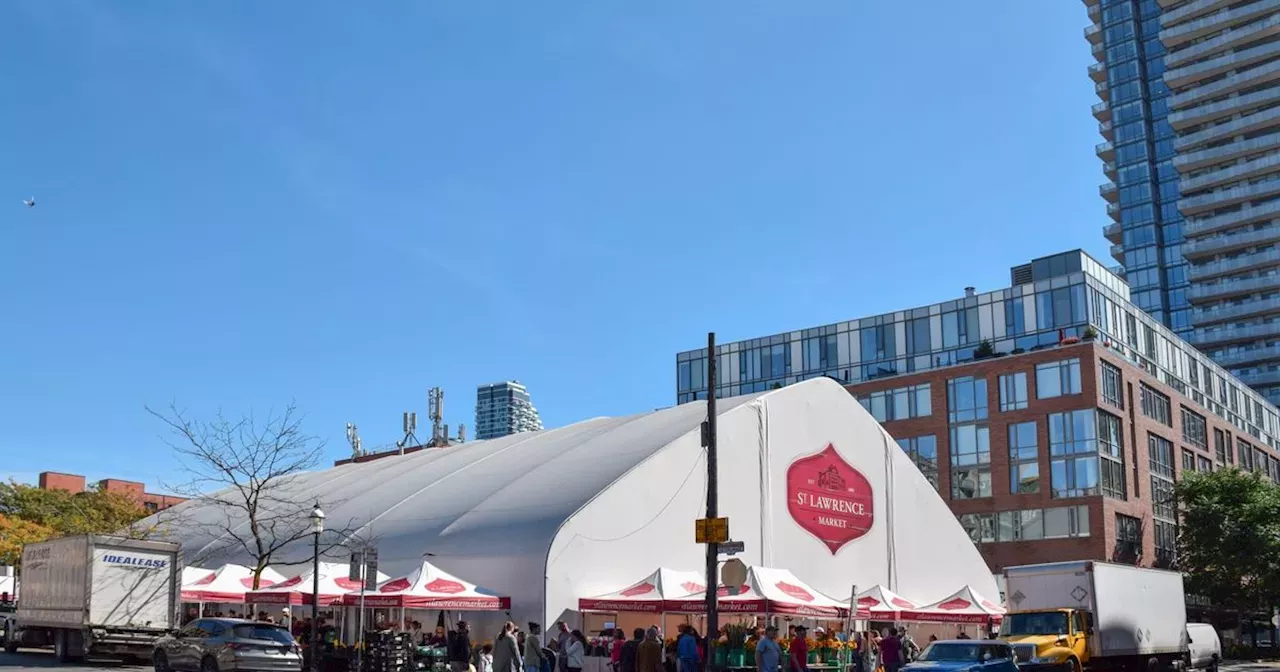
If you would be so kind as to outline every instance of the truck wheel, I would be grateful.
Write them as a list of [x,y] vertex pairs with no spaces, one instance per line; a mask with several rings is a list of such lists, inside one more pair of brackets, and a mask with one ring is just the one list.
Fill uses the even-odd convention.
[[1078,658],[1071,656],[1067,661],[1070,667],[1070,672],[1082,672],[1082,666]]
[[160,650],[156,650],[153,656],[153,663],[155,672],[170,672],[170,669],[166,654]]
[[219,672],[216,660],[212,657],[206,656],[201,663],[200,672]]
[[63,664],[70,662],[71,658],[68,648],[68,632],[59,629],[54,632],[54,643],[55,657],[58,663]]
[[5,652],[9,654],[13,654],[17,652],[18,646],[18,642],[12,638],[6,637],[4,644],[4,648]]

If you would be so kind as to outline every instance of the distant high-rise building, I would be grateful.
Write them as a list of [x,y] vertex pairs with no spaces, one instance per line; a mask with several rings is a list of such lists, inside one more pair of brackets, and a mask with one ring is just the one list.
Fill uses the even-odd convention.
[[543,427],[537,410],[532,403],[526,387],[517,381],[507,381],[478,386],[475,420],[476,439],[481,440],[496,438],[516,433],[541,430]]

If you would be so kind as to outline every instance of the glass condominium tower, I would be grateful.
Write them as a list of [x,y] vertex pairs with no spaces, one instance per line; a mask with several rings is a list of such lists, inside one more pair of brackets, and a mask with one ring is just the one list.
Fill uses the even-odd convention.
[[1280,0],[1084,0],[1092,23],[1084,31],[1098,62],[1088,68],[1101,101],[1092,108],[1105,141],[1096,148],[1109,181],[1100,188],[1113,222],[1104,228],[1113,256],[1122,263],[1136,303],[1274,403],[1280,398]]
[[538,412],[532,403],[526,387],[517,381],[506,381],[478,386],[475,419],[476,439],[481,440],[496,438],[522,432],[543,430]]

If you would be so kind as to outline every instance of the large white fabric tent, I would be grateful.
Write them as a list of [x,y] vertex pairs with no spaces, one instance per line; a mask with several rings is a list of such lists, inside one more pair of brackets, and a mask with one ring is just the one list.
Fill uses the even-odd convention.
[[[352,540],[376,540],[382,570],[401,577],[418,568],[424,555],[443,570],[512,598],[512,620],[550,622],[574,612],[580,598],[609,593],[658,567],[703,567],[706,548],[694,542],[693,523],[705,511],[705,452],[699,439],[707,405],[696,402],[628,417],[597,418],[560,428],[355,463],[300,475],[280,494],[296,501],[320,501],[330,521],[353,522]],[[730,537],[746,545],[740,558],[751,566],[785,568],[824,595],[848,596],[853,586],[883,585],[915,600],[935,600],[969,584],[982,594],[998,594],[989,570],[955,516],[898,445],[839,383],[823,377],[756,395],[721,400],[718,406],[720,515],[730,518]],[[170,530],[182,544],[188,563],[249,562],[235,542],[207,531],[226,522],[228,510],[194,499],[147,520],[164,527],[167,513],[182,521]],[[292,557],[310,557],[309,538],[281,552]]]
[[911,610],[903,610],[900,615],[902,620],[930,622],[959,623],[985,623],[989,621],[999,622],[1006,611],[998,605],[984,598],[970,586],[966,585],[954,593],[932,604]]
[[[209,574],[182,586],[181,597],[184,602],[245,603],[246,592],[253,589],[254,580],[252,568],[230,563]],[[286,578],[269,567],[265,567],[259,577],[259,588],[265,588],[283,582]]]
[[664,601],[677,599],[705,589],[705,574],[693,571],[680,571],[663,567],[641,580],[605,594],[579,599],[579,607],[580,611],[658,613],[664,611]]

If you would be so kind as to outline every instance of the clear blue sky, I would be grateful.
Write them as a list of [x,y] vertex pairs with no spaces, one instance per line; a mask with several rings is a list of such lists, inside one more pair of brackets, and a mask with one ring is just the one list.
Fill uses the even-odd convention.
[[1078,2],[917,3],[826,1],[485,2],[423,1],[380,4],[377,11],[342,2],[15,1],[0,24],[0,223],[4,327],[0,332],[0,473],[28,478],[45,469],[170,482],[177,466],[142,407],[176,400],[196,414],[261,410],[295,400],[334,458],[345,454],[344,422],[358,422],[368,448],[398,440],[401,410],[425,412],[428,387],[445,387],[447,422],[472,424],[475,385],[511,377],[526,382],[548,426],[673,404],[674,354],[703,344],[710,329],[726,342],[954,298],[967,284],[990,290],[1007,284],[1009,265],[1079,246],[1107,261],[1093,94],[1084,5]]

